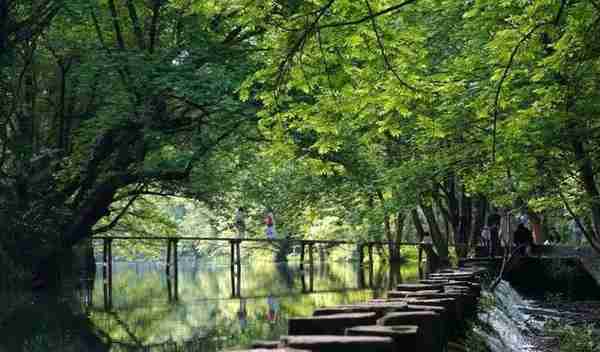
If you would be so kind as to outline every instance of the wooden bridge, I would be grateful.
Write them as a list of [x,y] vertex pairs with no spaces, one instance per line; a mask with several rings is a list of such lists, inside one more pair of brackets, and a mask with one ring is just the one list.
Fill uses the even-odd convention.
[[[103,240],[102,266],[103,270],[103,283],[105,306],[110,307],[112,303],[112,264],[113,260],[112,251],[113,241],[153,241],[166,242],[166,262],[165,268],[167,280],[167,286],[169,293],[169,299],[178,300],[178,242],[183,241],[209,241],[228,242],[230,249],[230,265],[232,289],[232,297],[240,297],[241,267],[241,242],[263,243],[271,246],[280,243],[300,245],[300,269],[304,270],[306,247],[308,247],[308,261],[311,278],[314,262],[314,245],[326,245],[330,246],[345,245],[353,245],[357,246],[359,256],[358,262],[361,267],[365,264],[365,249],[367,249],[368,263],[372,272],[373,254],[373,248],[377,246],[389,248],[395,246],[422,246],[420,242],[366,241],[329,240],[297,239],[275,239],[253,238],[221,237],[147,237],[137,236],[133,237],[115,236],[94,236],[92,240]],[[423,252],[419,249],[419,263]]]

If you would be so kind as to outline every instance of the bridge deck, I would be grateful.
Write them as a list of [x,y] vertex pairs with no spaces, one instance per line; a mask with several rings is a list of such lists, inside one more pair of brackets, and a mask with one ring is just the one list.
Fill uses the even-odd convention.
[[158,241],[173,240],[182,241],[186,240],[197,241],[213,241],[236,242],[261,242],[272,243],[285,242],[311,244],[334,244],[338,245],[349,244],[376,245],[387,245],[389,244],[419,246],[421,242],[405,242],[383,241],[360,241],[338,240],[299,239],[278,239],[256,238],[221,237],[178,237],[158,236],[154,237],[132,236],[95,236],[91,239],[105,240],[103,239],[122,240],[154,240]]

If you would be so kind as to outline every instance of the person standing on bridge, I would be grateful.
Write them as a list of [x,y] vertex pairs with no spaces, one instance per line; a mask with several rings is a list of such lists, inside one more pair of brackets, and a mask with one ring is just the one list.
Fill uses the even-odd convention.
[[267,214],[264,221],[266,226],[266,235],[267,239],[275,239],[276,236],[275,223],[273,214],[272,209],[269,208],[267,211]]
[[495,212],[492,212],[488,217],[488,226],[490,233],[490,242],[489,240],[490,248],[490,257],[494,257],[498,255],[500,251],[500,246],[499,229],[501,218],[501,216]]
[[570,221],[569,226],[569,228],[573,236],[573,239],[577,250],[581,245],[581,244],[583,236],[583,232],[581,226],[579,226],[578,221],[578,220],[574,218]]
[[236,229],[238,234],[238,238],[244,238],[245,234],[245,228],[246,230],[245,223],[245,211],[243,207],[239,207],[236,213],[235,217],[235,221],[234,225]]

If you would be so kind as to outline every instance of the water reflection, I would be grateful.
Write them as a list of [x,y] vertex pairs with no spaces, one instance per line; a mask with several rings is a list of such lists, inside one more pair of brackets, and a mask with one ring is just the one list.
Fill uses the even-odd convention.
[[173,292],[173,285],[169,285],[164,265],[155,262],[137,263],[114,263],[112,289],[107,303],[101,269],[97,271],[97,279],[82,281],[72,295],[63,295],[37,300],[12,313],[0,326],[0,336],[9,336],[0,342],[0,351],[213,351],[232,346],[247,345],[256,339],[276,339],[287,332],[287,317],[310,315],[315,307],[362,301],[378,296],[386,289],[404,280],[416,280],[418,271],[415,264],[392,268],[382,265],[359,267],[345,263],[333,263],[308,266],[301,270],[298,265],[258,263],[240,265],[232,281],[229,265],[181,261],[179,268],[178,292]]

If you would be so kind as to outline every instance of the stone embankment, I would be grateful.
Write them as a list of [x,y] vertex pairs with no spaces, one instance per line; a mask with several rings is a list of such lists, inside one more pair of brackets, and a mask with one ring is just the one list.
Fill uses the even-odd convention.
[[486,269],[472,266],[456,269],[443,270],[429,275],[418,283],[398,285],[395,290],[389,291],[386,298],[373,299],[364,303],[318,308],[311,317],[297,317],[289,319],[288,335],[282,336],[279,341],[256,341],[251,348],[245,351],[328,351],[359,352],[367,351],[438,352],[460,349],[454,342],[464,337],[466,322],[476,315],[478,299],[481,293],[480,276]]

